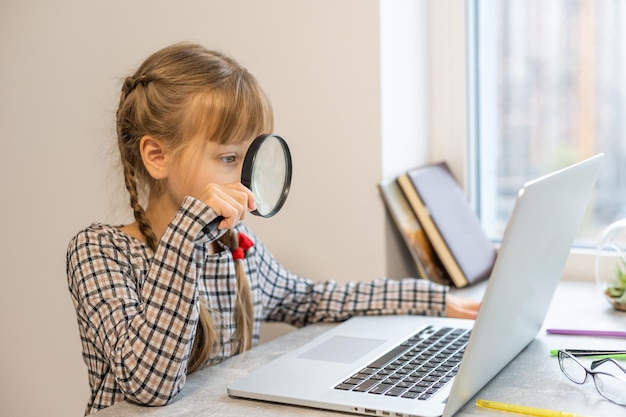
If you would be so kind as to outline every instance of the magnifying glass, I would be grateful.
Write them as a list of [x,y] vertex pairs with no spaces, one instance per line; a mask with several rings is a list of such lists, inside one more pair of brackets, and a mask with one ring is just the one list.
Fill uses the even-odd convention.
[[[242,168],[241,183],[253,192],[257,208],[250,213],[267,218],[272,217],[281,209],[285,202],[290,188],[292,173],[292,164],[291,155],[287,144],[282,137],[272,134],[267,134],[256,137],[252,142],[245,155]],[[207,227],[212,230],[223,220],[223,216],[217,216]]]
[[259,216],[267,218],[274,216],[284,205],[290,188],[292,173],[292,164],[291,155],[286,142],[282,137],[272,134],[256,137],[251,144],[244,159],[241,180],[242,184],[251,190],[255,198],[256,208],[252,213]]

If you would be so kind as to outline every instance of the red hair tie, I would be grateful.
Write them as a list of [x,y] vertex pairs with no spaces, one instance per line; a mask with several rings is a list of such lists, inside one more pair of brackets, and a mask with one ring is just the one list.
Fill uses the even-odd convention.
[[246,251],[251,248],[254,244],[246,235],[242,233],[238,233],[238,241],[239,245],[236,249],[232,250],[233,260],[235,261],[244,259]]

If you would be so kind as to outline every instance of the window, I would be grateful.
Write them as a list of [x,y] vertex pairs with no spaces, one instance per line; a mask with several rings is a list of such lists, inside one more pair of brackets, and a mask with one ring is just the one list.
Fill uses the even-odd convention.
[[500,237],[520,185],[525,181],[600,152],[606,152],[606,162],[576,244],[583,247],[594,247],[604,228],[613,221],[626,216],[626,2],[618,0],[475,0],[468,5],[470,92],[469,97],[470,125],[473,139],[468,150],[477,156],[469,161],[470,178],[474,178],[475,202],[485,229],[492,237]]

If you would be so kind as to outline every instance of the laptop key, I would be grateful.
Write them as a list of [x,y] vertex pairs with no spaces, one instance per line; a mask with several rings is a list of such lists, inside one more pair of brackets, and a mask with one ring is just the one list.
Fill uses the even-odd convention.
[[392,389],[385,393],[385,395],[390,396],[400,396],[406,389],[407,388],[397,387],[392,388]]
[[360,385],[356,386],[353,390],[359,392],[366,392],[374,385],[380,381],[374,380],[364,380]]
[[390,384],[381,383],[369,391],[369,393],[378,394],[382,394],[393,387],[393,386],[394,385]]
[[357,385],[363,381],[361,380],[352,378],[346,379],[348,380],[343,381],[343,384],[352,385],[352,386]]

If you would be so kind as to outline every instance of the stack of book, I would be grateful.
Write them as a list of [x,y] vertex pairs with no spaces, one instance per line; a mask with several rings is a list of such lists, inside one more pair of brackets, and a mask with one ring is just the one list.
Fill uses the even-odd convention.
[[454,177],[445,162],[413,168],[394,179],[379,183],[379,188],[385,205],[410,252],[418,272],[424,278],[437,282],[462,287],[484,280],[490,275],[496,258],[496,251],[493,244],[484,232],[477,216],[470,206],[460,185]]

